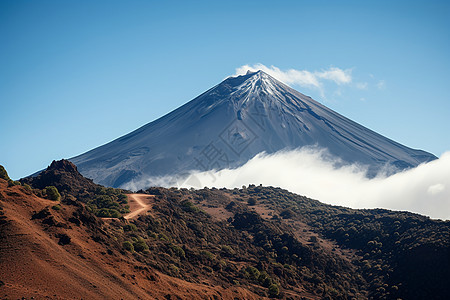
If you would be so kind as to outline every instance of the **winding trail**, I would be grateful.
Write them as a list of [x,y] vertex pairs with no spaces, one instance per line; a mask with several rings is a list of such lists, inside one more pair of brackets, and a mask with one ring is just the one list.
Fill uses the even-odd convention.
[[142,194],[127,194],[128,198],[130,207],[130,213],[129,213],[123,217],[126,219],[131,219],[135,218],[141,214],[145,214],[147,211],[151,209],[154,203],[154,195]]

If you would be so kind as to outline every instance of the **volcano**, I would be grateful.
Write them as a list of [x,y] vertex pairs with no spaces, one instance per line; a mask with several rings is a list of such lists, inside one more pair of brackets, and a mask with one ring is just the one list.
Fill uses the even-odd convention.
[[230,77],[179,108],[156,120],[132,132],[102,146],[70,159],[82,174],[100,184],[115,187],[126,187],[131,182],[147,178],[150,185],[157,182],[158,178],[165,176],[177,178],[193,170],[206,171],[214,169],[234,168],[242,165],[261,152],[272,153],[285,149],[294,149],[306,146],[325,148],[343,164],[355,163],[368,167],[368,176],[373,176],[381,170],[387,167],[394,172],[414,167],[422,163],[437,159],[434,155],[421,150],[411,149],[385,137],[341,115],[284,84],[262,71],[258,71],[235,77]]

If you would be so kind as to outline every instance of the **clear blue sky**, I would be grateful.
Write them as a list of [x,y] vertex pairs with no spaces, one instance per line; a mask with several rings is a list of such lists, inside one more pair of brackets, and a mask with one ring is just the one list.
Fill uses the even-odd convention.
[[0,1],[0,163],[6,167],[12,178],[20,178],[45,167],[54,159],[70,158],[123,135],[171,111],[219,82],[242,65],[259,63],[284,69],[319,71],[333,67],[351,71],[352,83],[344,85],[328,83],[321,90],[292,86],[346,116],[386,136],[411,147],[427,150],[438,156],[450,149],[450,7],[449,1],[369,1],[317,1],[145,1]]

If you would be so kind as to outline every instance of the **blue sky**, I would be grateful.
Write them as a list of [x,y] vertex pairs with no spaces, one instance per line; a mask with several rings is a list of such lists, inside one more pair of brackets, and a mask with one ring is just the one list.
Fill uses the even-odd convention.
[[346,82],[321,79],[320,87],[304,85],[294,81],[290,85],[344,115],[392,139],[411,147],[427,150],[438,156],[450,149],[450,4],[446,1],[345,1],[205,1],[0,1],[0,163],[6,167],[12,178],[20,178],[45,167],[54,159],[69,158],[112,140],[164,115],[218,83],[244,65],[262,64],[269,68],[273,66],[284,72],[291,70],[321,74],[330,70],[341,70],[352,79]]

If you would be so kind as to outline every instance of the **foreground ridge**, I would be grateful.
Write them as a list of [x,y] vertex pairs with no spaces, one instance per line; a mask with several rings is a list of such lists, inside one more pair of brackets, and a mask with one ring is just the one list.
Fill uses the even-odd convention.
[[199,190],[152,188],[138,192],[140,201],[148,207],[131,218],[125,218],[142,207],[128,191],[94,185],[76,189],[60,184],[70,182],[76,187],[80,187],[85,178],[76,176],[77,171],[64,162],[55,162],[42,174],[60,174],[49,185],[59,188],[59,199],[49,186],[43,189],[6,179],[0,179],[0,235],[2,242],[0,249],[0,279],[2,298],[31,297],[47,297],[70,298],[75,293],[86,299],[109,298],[178,298],[261,299],[265,297],[288,299],[398,299],[445,299],[450,287],[450,223],[411,213],[385,210],[358,210],[324,204],[279,188],[250,185],[237,189],[203,189]]

